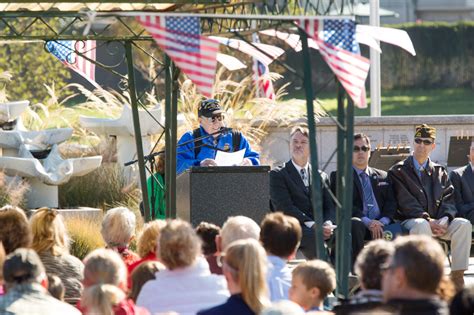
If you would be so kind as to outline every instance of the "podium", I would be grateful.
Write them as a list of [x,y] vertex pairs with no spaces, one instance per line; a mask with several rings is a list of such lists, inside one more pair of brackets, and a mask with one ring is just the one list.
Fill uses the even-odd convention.
[[204,221],[222,226],[229,216],[243,215],[251,218],[259,224],[269,209],[270,194],[269,189],[269,166],[241,166],[217,167],[193,167],[178,176],[176,184],[177,196],[177,217],[189,222],[194,226]]

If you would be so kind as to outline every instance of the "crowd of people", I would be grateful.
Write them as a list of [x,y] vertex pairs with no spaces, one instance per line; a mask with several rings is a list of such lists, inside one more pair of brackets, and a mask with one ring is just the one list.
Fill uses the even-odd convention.
[[136,252],[130,248],[130,242],[135,236],[136,222],[134,213],[126,208],[111,208],[103,218],[101,232],[106,245],[89,253],[82,261],[70,254],[68,233],[61,215],[55,210],[44,208],[35,211],[28,219],[23,210],[12,206],[0,208],[0,227],[2,231],[0,241],[0,314],[118,314],[176,314],[225,315],[330,313],[341,314],[450,314],[472,314],[474,308],[472,288],[463,289],[457,293],[450,279],[444,274],[445,252],[434,238],[424,235],[399,236],[393,241],[379,239],[369,242],[360,252],[356,259],[354,269],[360,283],[360,289],[350,300],[328,303],[336,287],[336,274],[330,263],[320,260],[294,260],[303,236],[302,228],[296,218],[279,212],[268,213],[259,225],[250,218],[242,216],[229,217],[222,227],[204,222],[195,227],[180,219],[152,221],[144,225],[138,238]]

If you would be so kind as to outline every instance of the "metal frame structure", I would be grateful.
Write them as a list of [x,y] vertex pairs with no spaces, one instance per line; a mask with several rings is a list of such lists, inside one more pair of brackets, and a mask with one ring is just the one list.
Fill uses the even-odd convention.
[[[19,11],[11,11],[0,12],[0,25],[4,25],[6,32],[0,33],[0,40],[6,41],[11,40],[91,40],[120,42],[124,46],[128,76],[121,75],[109,66],[96,62],[97,65],[121,77],[126,83],[130,96],[136,140],[137,157],[143,200],[148,200],[144,157],[138,113],[141,98],[137,94],[134,72],[133,49],[143,50],[136,42],[153,40],[143,29],[137,30],[130,27],[125,12],[100,12],[101,17],[115,17],[120,26],[127,32],[119,36],[107,34],[108,26],[99,32],[95,31],[85,35],[78,33],[77,23],[82,25],[89,20],[82,12],[40,11]],[[221,33],[232,34],[244,40],[244,35],[263,28],[277,27],[291,19],[284,14],[297,14],[304,16],[327,13],[331,7],[325,8],[323,12],[310,5],[312,1],[306,1],[304,6],[299,5],[299,1],[279,7],[276,0],[272,5],[247,2],[211,5],[195,9],[187,7],[187,12],[191,12],[207,17],[201,20],[203,33]],[[337,208],[336,252],[338,251],[336,262],[337,280],[337,293],[342,296],[348,296],[348,276],[350,260],[350,218],[352,194],[352,171],[351,167],[353,126],[353,105],[350,101],[344,106],[344,93],[340,87],[338,99],[338,117],[334,121],[338,127],[337,152],[338,161],[337,198],[333,195]],[[178,87],[177,79],[180,72],[166,56],[164,63],[166,96],[165,101],[166,124],[164,130],[166,149],[166,166],[165,179],[166,187],[167,217],[176,218],[176,158]],[[304,76],[280,61],[282,66],[296,74],[303,80],[306,92],[307,115],[310,134],[311,164],[318,165],[316,141],[316,128],[313,104],[315,96],[311,82],[311,63],[306,33],[300,30],[303,49],[304,65]],[[322,202],[321,179],[317,167],[312,167],[313,184],[311,189],[315,222],[315,233],[318,257],[327,260],[322,231]],[[28,32],[38,23],[50,30],[49,34],[33,35]],[[144,202],[146,220],[151,220],[148,202]],[[63,22],[59,28],[49,22],[60,18]],[[192,3],[215,3],[212,1],[195,1]],[[24,0],[17,3],[37,3],[33,1]],[[27,19],[23,26],[18,26],[23,19]],[[142,3],[162,3],[153,0]],[[122,1],[109,1],[115,3],[122,3]],[[87,0],[80,2],[87,3],[93,1]],[[257,14],[269,14],[264,17]]]

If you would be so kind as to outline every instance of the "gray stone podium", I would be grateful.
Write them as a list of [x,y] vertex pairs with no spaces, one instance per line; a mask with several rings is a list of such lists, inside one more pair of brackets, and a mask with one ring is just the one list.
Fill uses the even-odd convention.
[[194,227],[202,221],[210,222],[221,226],[229,216],[243,215],[252,218],[259,224],[269,209],[270,196],[269,191],[269,166],[233,166],[229,167],[194,167],[177,176],[177,217],[189,221]]

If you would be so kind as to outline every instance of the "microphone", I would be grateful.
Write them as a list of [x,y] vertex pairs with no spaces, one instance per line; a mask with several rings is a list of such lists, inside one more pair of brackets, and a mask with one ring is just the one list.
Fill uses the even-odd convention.
[[232,128],[225,127],[221,127],[218,132],[219,133],[223,135],[225,135],[232,132]]

